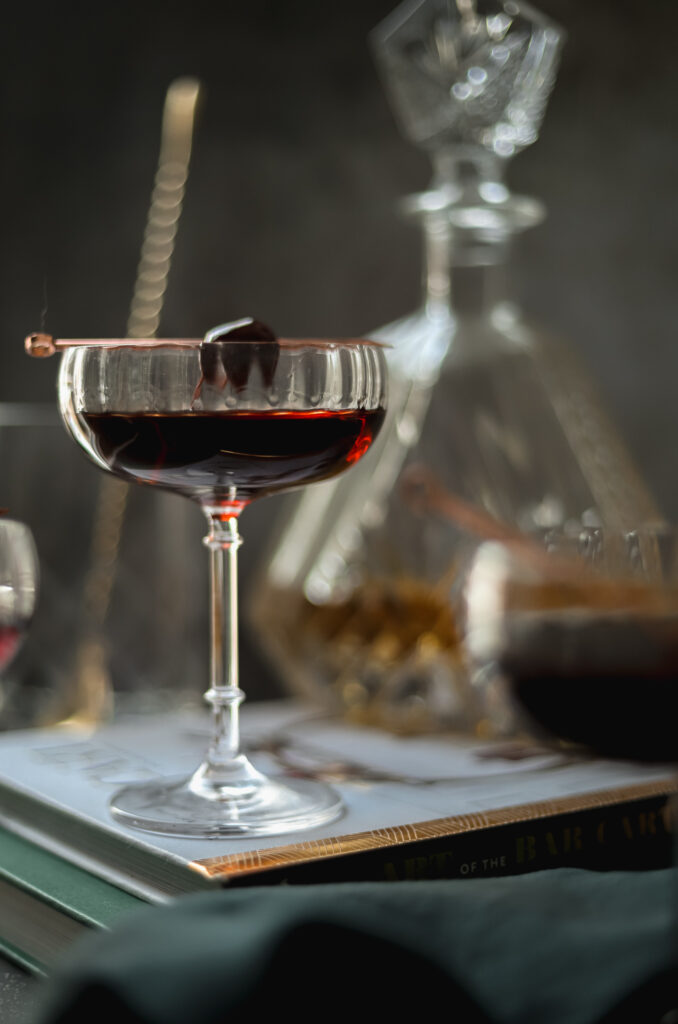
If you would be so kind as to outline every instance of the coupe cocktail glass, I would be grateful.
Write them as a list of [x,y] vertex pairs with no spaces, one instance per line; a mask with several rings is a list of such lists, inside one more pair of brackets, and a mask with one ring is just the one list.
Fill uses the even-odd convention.
[[240,750],[238,711],[244,695],[238,684],[237,617],[237,551],[240,544],[238,516],[253,499],[332,477],[358,461],[371,444],[384,418],[386,382],[385,359],[379,345],[358,340],[228,340],[228,331],[216,328],[201,342],[147,342],[127,341],[65,344],[58,384],[61,415],[71,434],[98,466],[124,479],[174,491],[199,503],[210,526],[204,542],[209,550],[211,577],[211,680],[205,697],[213,708],[214,732],[205,759],[189,779],[164,779],[125,787],[113,796],[109,807],[114,818],[132,827],[156,833],[189,836],[266,835],[306,829],[335,819],[343,810],[339,795],[319,782],[296,778],[274,779],[262,775]]

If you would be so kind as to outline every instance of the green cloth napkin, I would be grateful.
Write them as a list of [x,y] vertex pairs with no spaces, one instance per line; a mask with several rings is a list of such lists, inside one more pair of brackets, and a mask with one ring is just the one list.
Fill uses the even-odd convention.
[[[78,945],[60,971],[46,983],[37,1024],[88,1024],[107,1012],[120,1024],[211,1024],[284,1015],[294,1021],[350,1016],[362,1020],[377,1014],[383,1019],[444,1013],[459,1022],[505,1024],[593,1024],[673,961],[672,929],[678,910],[674,872],[598,873],[572,869],[558,869],[511,878],[244,888],[184,897],[171,905],[138,911],[109,934],[100,934]],[[637,1020],[653,1021],[649,1012]]]

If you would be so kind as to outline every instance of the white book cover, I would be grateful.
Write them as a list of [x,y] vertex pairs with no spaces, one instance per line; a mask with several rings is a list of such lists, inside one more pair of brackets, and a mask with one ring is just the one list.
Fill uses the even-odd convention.
[[209,712],[127,716],[89,732],[58,728],[9,732],[0,735],[0,824],[136,894],[154,901],[230,880],[239,874],[456,833],[658,795],[673,789],[673,773],[670,767],[574,758],[557,752],[534,751],[517,760],[505,743],[491,743],[449,735],[404,737],[327,718],[296,702],[245,705],[242,712],[243,746],[257,767],[269,774],[302,773],[326,780],[340,792],[346,808],[342,818],[328,825],[286,836],[194,839],[150,835],[114,822],[108,811],[108,800],[118,788],[131,782],[190,774],[199,764],[209,741]]

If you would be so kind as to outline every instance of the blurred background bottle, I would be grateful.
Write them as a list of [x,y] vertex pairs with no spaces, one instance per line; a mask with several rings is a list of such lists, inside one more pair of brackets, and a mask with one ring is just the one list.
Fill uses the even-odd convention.
[[488,727],[470,689],[461,655],[458,606],[467,558],[479,539],[512,530],[529,533],[551,528],[572,531],[599,525],[624,531],[660,519],[652,497],[602,408],[589,377],[568,348],[525,320],[506,279],[512,237],[542,220],[545,211],[536,199],[512,195],[505,181],[505,165],[512,156],[536,140],[554,78],[564,34],[553,22],[526,5],[500,0],[446,2],[421,0],[400,5],[372,34],[373,47],[393,107],[405,136],[428,152],[435,170],[430,190],[405,199],[403,211],[418,221],[423,236],[424,264],[422,304],[413,313],[368,335],[389,344],[391,382],[388,418],[378,443],[351,478],[308,489],[292,507],[251,601],[251,617],[286,687],[360,720],[404,731],[452,727],[481,732]]

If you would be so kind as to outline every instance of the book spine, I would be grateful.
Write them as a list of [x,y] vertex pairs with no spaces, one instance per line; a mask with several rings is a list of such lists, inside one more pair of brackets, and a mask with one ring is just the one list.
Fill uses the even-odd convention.
[[559,814],[390,846],[271,868],[263,873],[255,872],[231,876],[226,884],[240,886],[267,884],[307,884],[337,881],[388,881],[496,877],[561,867],[575,867],[593,870],[651,870],[671,866],[673,854],[673,821],[676,811],[667,795],[659,795],[613,805]]

